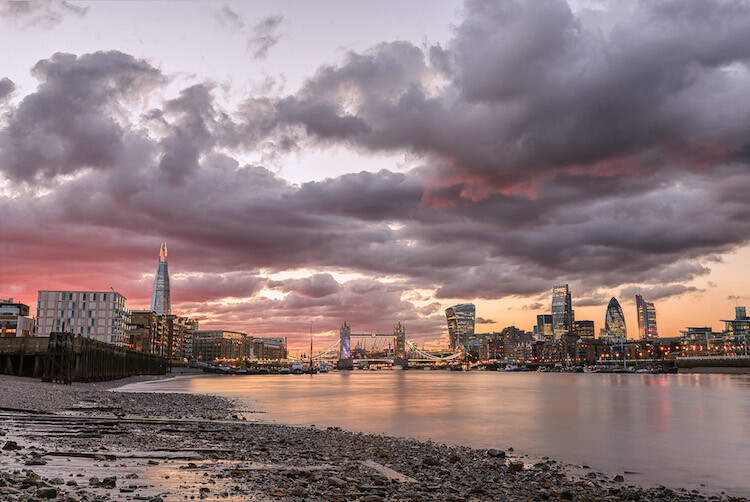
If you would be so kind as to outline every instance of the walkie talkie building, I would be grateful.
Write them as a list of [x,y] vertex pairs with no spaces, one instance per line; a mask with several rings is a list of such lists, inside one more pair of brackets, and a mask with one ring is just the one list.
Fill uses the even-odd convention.
[[158,263],[154,283],[151,305],[151,310],[160,315],[167,315],[171,314],[171,298],[169,277],[167,261],[167,244],[165,242],[161,244]]

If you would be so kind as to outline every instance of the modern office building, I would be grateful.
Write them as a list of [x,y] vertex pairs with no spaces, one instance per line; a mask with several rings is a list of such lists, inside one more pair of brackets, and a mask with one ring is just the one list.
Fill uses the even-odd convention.
[[105,342],[123,346],[129,346],[128,327],[130,323],[130,311],[125,307],[126,298],[118,292],[110,291],[61,291],[39,290],[38,294],[36,335],[41,336],[47,336],[52,332],[59,332],[63,331]]
[[34,320],[29,316],[30,310],[29,306],[21,303],[15,302],[11,299],[0,299],[0,337],[22,337],[34,335]]
[[593,339],[595,336],[594,325],[594,321],[584,320],[574,321],[573,326],[573,333],[579,338],[588,338]]
[[644,301],[641,295],[635,295],[639,334],[640,339],[649,339],[658,337],[658,333],[656,319],[656,311],[653,303]]
[[552,315],[550,314],[541,314],[537,316],[537,323],[534,328],[534,335],[536,340],[552,341],[554,337]]
[[572,307],[571,293],[567,284],[562,284],[553,286],[552,306],[551,310],[552,314],[553,332],[555,340],[559,340],[565,335],[572,334],[573,330],[574,314]]
[[445,310],[448,328],[450,349],[454,351],[460,348],[465,348],[469,339],[474,335],[475,323],[475,304],[457,304]]
[[158,262],[154,282],[151,305],[151,310],[160,315],[167,315],[171,314],[171,300],[170,285],[167,260],[167,247],[166,242],[161,244]]
[[603,335],[604,334],[607,338],[627,339],[627,334],[626,325],[623,311],[619,303],[615,297],[611,297],[606,311]]

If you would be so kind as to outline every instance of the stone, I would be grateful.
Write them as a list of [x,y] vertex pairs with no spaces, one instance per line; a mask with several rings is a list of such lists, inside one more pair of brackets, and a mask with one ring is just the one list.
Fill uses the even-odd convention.
[[561,496],[559,497],[565,500],[573,500],[573,493],[568,490],[563,490],[559,495]]
[[346,487],[347,483],[343,479],[333,476],[328,478],[328,483],[333,486],[340,488]]
[[519,472],[523,470],[524,464],[522,461],[510,461],[508,464],[508,470],[512,472]]
[[488,455],[493,458],[505,458],[506,454],[505,451],[496,449],[489,449],[487,452]]
[[456,454],[452,454],[449,458],[449,462],[453,464],[453,463],[457,463],[460,462],[461,458],[460,456]]
[[423,465],[430,466],[435,466],[440,465],[440,461],[433,457],[424,457],[422,461]]
[[6,451],[17,450],[22,448],[14,441],[6,441],[2,449]]
[[384,500],[381,496],[370,494],[372,495],[367,495],[361,498],[360,501],[363,502],[381,502]]
[[112,476],[113,477],[108,477],[103,479],[101,482],[100,486],[104,488],[111,489],[116,487],[116,477]]
[[41,498],[47,498],[45,499],[56,498],[57,496],[57,489],[53,487],[49,487],[51,488],[40,488],[37,492],[37,496]]
[[623,476],[618,474],[619,475],[614,476],[613,481],[618,482],[624,482],[624,478]]

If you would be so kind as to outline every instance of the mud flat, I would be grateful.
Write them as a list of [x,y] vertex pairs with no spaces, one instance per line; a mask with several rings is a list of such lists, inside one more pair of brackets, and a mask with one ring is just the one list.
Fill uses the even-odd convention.
[[710,495],[669,487],[641,487],[628,483],[628,473],[612,477],[583,466],[564,465],[549,459],[532,460],[511,450],[484,450],[314,427],[304,428],[244,421],[239,404],[214,395],[129,393],[109,392],[109,388],[138,380],[66,386],[13,377],[0,378],[0,500],[37,500],[84,501],[127,500],[165,501],[198,499],[211,500],[330,500],[334,501],[429,500],[463,501],[476,500],[576,500],[580,501],[679,500],[747,500],[723,494]]

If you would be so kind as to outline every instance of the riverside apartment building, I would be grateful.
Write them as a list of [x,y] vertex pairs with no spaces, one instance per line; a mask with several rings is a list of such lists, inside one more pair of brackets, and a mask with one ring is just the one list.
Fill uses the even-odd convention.
[[125,307],[126,298],[119,293],[112,291],[61,291],[39,290],[38,295],[36,336],[48,336],[50,332],[65,331],[97,340],[122,346],[127,346],[129,342],[127,330],[130,319],[130,311]]

